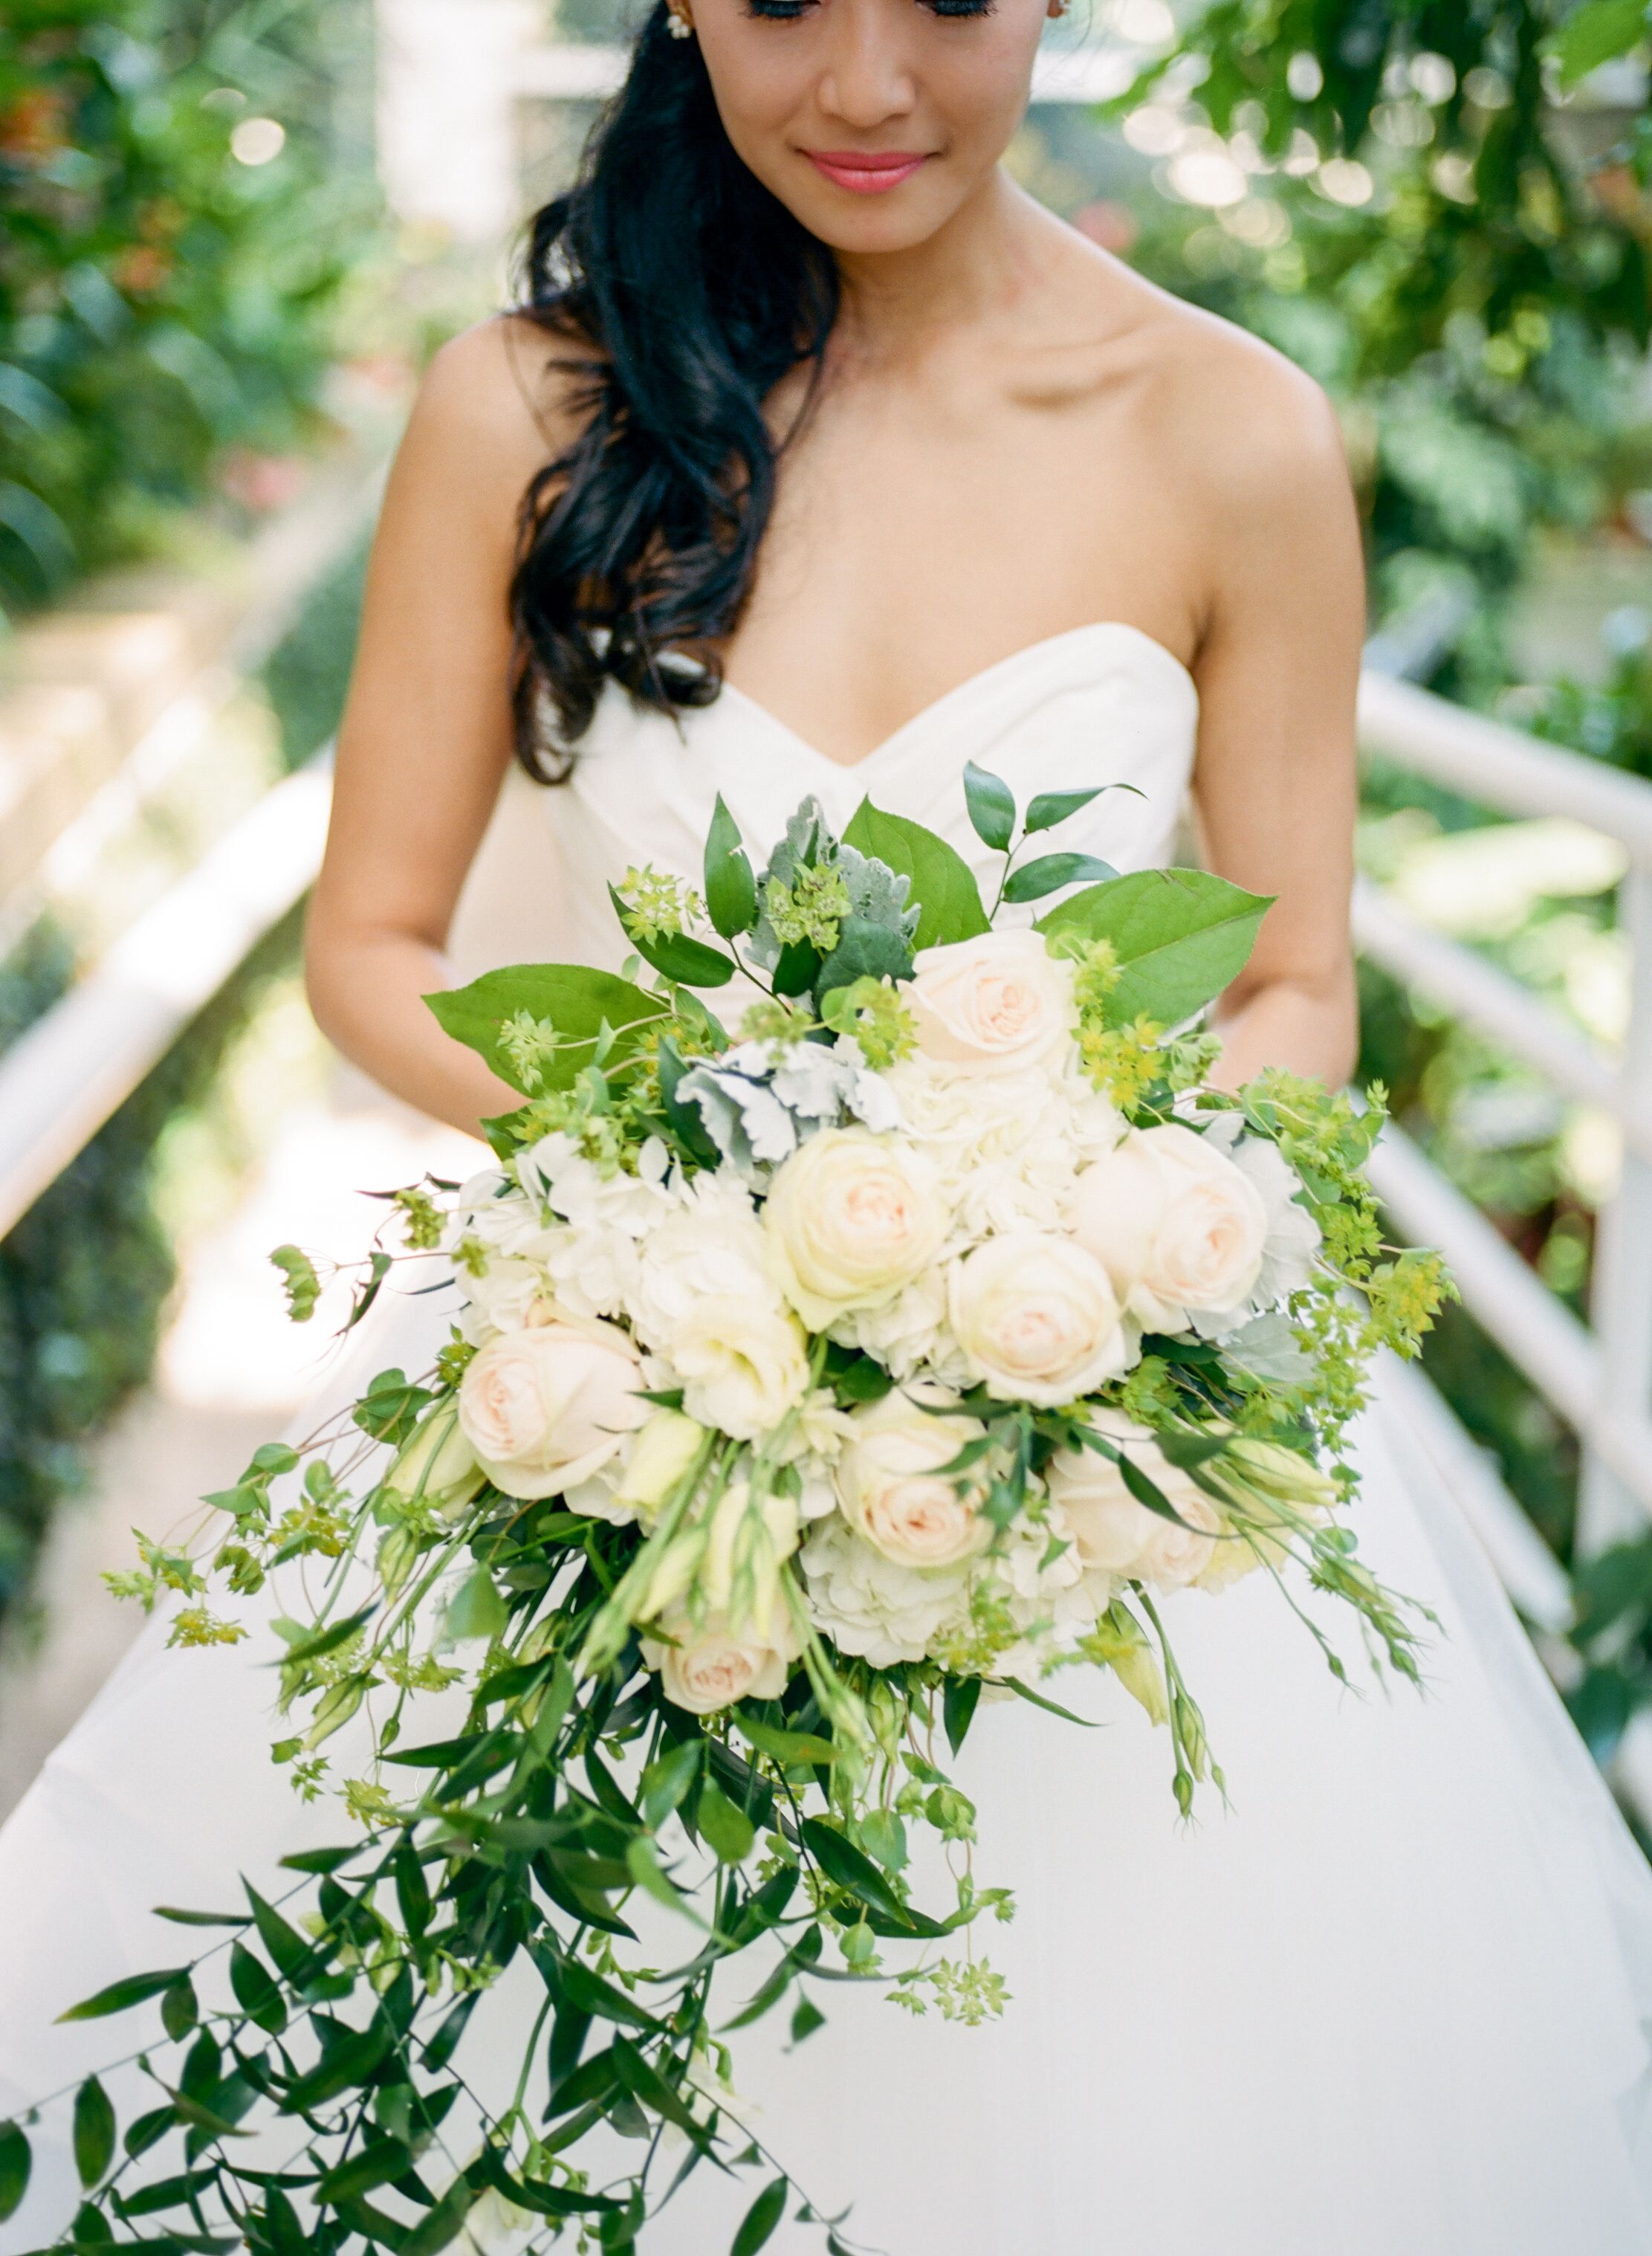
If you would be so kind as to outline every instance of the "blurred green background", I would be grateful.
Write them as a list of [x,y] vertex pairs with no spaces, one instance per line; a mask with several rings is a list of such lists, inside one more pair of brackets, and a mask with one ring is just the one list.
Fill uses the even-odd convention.
[[[1080,4],[1048,37],[1088,67],[1091,99],[1037,102],[1009,158],[1029,188],[1156,281],[1267,336],[1327,386],[1341,415],[1370,545],[1372,662],[1586,756],[1652,779],[1652,383],[1648,383],[1648,11],[1637,0],[1108,0]],[[511,222],[568,171],[625,11],[598,0],[8,0],[0,31],[0,791],[18,764],[46,625],[144,603],[186,607],[330,476],[382,447],[418,367],[440,337],[505,299]],[[262,1012],[292,1010],[293,933],[282,930],[0,1248],[0,1601],[26,1607],[32,1558],[56,1505],[82,1477],[86,1444],[148,1371],[193,1205],[224,1201],[261,1133],[235,1089]],[[1510,823],[1391,770],[1367,772],[1361,858],[1410,915],[1507,967],[1608,1049],[1624,1036],[1630,985],[1613,851],[1565,824]],[[1410,1133],[1571,1307],[1587,1309],[1596,1218],[1621,1162],[1613,1126],[1367,968],[1363,1075],[1386,1083]],[[329,542],[237,693],[246,794],[310,756],[337,717],[360,589],[361,525]],[[1563,1562],[1571,1563],[1578,1468],[1575,1439],[1466,1314],[1452,1310],[1431,1345],[1426,1366]],[[1652,1537],[1579,1563],[1571,1653],[1549,1656],[1603,1757],[1652,1692]],[[63,994],[109,937],[98,879],[48,900],[18,871],[0,882],[0,1049]]]

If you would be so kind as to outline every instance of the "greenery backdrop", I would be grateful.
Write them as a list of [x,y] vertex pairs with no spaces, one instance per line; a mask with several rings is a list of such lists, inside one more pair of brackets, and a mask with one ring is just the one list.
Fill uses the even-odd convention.
[[172,509],[199,500],[234,469],[235,450],[288,450],[311,434],[328,356],[330,316],[369,205],[362,174],[365,137],[357,126],[362,0],[8,0],[0,13],[0,615],[43,600],[77,575],[144,551]]

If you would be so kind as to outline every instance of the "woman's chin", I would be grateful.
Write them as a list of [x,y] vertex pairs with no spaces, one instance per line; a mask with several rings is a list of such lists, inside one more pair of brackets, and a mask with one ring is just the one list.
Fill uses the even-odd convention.
[[942,194],[914,179],[889,190],[869,193],[812,187],[786,199],[794,215],[807,230],[835,253],[850,256],[887,255],[910,251],[930,240],[952,218],[961,200],[956,194]]

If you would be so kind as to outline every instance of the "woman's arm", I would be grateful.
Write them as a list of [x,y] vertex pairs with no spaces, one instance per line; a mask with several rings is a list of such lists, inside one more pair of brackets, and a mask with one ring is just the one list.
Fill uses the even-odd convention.
[[1222,436],[1205,458],[1216,463],[1209,494],[1213,590],[1195,671],[1203,708],[1193,791],[1207,866],[1250,891],[1275,896],[1248,968],[1220,1003],[1215,1023],[1226,1046],[1214,1080],[1231,1089],[1273,1065],[1339,1084],[1353,1069],[1357,1051],[1357,1010],[1348,924],[1355,808],[1355,701],[1364,629],[1363,569],[1358,525],[1339,430],[1324,395],[1295,369],[1248,343],[1238,348],[1223,390]]
[[371,560],[359,652],[340,738],[331,831],[307,925],[306,964],[310,1005],[328,1039],[383,1085],[423,1110],[474,1132],[482,1117],[515,1108],[520,1098],[440,1029],[420,998],[453,983],[442,953],[461,887],[489,818],[511,755],[508,596],[520,497],[556,444],[527,405],[524,376],[544,371],[545,340],[502,320],[457,339],[438,355],[423,384],[391,475]]

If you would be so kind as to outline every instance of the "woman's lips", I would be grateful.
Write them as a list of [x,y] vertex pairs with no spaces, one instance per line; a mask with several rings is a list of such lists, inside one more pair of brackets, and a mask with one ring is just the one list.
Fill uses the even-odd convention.
[[822,175],[839,186],[858,194],[879,193],[892,188],[911,176],[926,159],[926,152],[885,152],[809,150],[804,152]]

